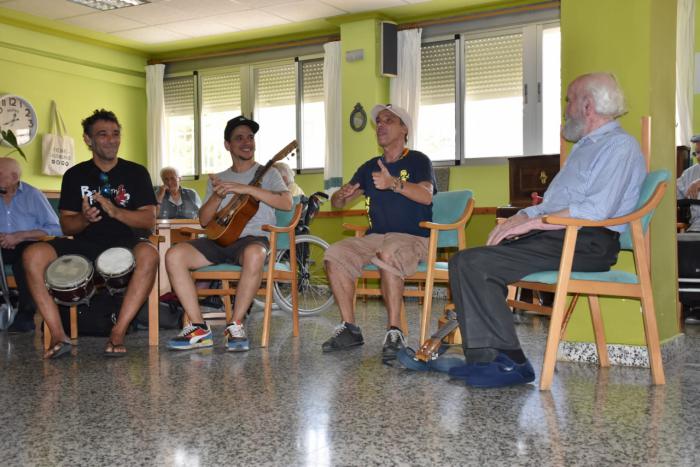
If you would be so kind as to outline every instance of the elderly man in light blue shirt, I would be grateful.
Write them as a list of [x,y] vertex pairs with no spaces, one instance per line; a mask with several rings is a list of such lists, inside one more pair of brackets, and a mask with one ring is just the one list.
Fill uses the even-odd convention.
[[34,304],[28,291],[21,259],[23,250],[33,241],[48,235],[62,235],[57,215],[42,192],[27,183],[20,181],[21,169],[17,161],[11,158],[3,157],[0,161],[0,194],[3,202],[0,211],[0,245],[2,249],[2,257],[4,264],[12,265],[13,271],[19,292],[19,310],[14,322],[10,328],[10,332],[27,332],[33,330],[34,326],[33,320]]
[[[450,259],[450,283],[461,331],[466,364],[450,369],[450,376],[463,380],[468,386],[497,387],[534,382],[534,370],[522,351],[515,329],[511,311],[506,304],[507,285],[535,272],[557,269],[560,261],[564,235],[563,227],[543,223],[542,216],[554,215],[593,220],[599,220],[626,215],[634,209],[646,172],[644,159],[636,140],[622,129],[615,119],[624,113],[624,97],[614,77],[606,73],[582,75],[572,82],[567,91],[566,123],[562,133],[565,138],[576,143],[562,169],[552,182],[541,204],[527,208],[494,229],[489,236],[486,247],[463,250]],[[618,239],[627,226],[617,226],[609,228],[582,228],[578,234],[573,269],[579,271],[605,271],[615,264],[620,247]]]

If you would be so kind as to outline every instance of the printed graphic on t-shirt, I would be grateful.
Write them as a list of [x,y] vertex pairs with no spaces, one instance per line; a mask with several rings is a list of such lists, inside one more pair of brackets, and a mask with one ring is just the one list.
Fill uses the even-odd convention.
[[92,190],[88,185],[80,185],[81,197],[88,196],[88,201],[90,205],[95,205],[94,195],[99,192],[102,196],[111,200],[116,205],[122,207],[126,207],[131,197],[130,193],[127,192],[123,184],[120,184],[117,188],[113,188],[108,184],[100,186],[96,189]]

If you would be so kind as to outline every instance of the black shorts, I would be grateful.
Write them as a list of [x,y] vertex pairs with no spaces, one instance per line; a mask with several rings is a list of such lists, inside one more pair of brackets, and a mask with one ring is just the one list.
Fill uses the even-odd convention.
[[229,263],[237,265],[241,265],[241,256],[245,248],[249,245],[256,243],[262,245],[269,253],[269,241],[267,237],[261,236],[245,236],[237,240],[233,243],[223,248],[213,240],[206,238],[198,238],[188,242],[205,257],[209,261],[214,264]]
[[81,239],[75,239],[59,237],[46,242],[53,247],[56,252],[58,257],[65,255],[74,254],[81,255],[94,262],[101,253],[109,248],[122,247],[132,250],[135,245],[140,242],[148,242],[149,240],[145,238],[135,237],[129,237],[113,239],[103,242],[97,242]]

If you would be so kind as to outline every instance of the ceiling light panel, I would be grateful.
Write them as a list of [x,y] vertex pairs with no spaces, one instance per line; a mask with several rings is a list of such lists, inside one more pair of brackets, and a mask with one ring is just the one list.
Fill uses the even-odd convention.
[[117,9],[141,5],[148,3],[151,3],[147,0],[67,0],[67,1],[89,7],[97,10],[104,11]]

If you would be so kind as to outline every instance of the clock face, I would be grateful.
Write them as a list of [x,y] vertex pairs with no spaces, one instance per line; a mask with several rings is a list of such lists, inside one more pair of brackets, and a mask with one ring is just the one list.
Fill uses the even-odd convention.
[[[0,97],[0,129],[4,131],[8,130],[12,130],[16,138],[19,145],[24,145],[30,142],[36,136],[38,121],[33,106],[26,100],[18,96],[7,94]],[[10,145],[2,140],[3,145]]]

